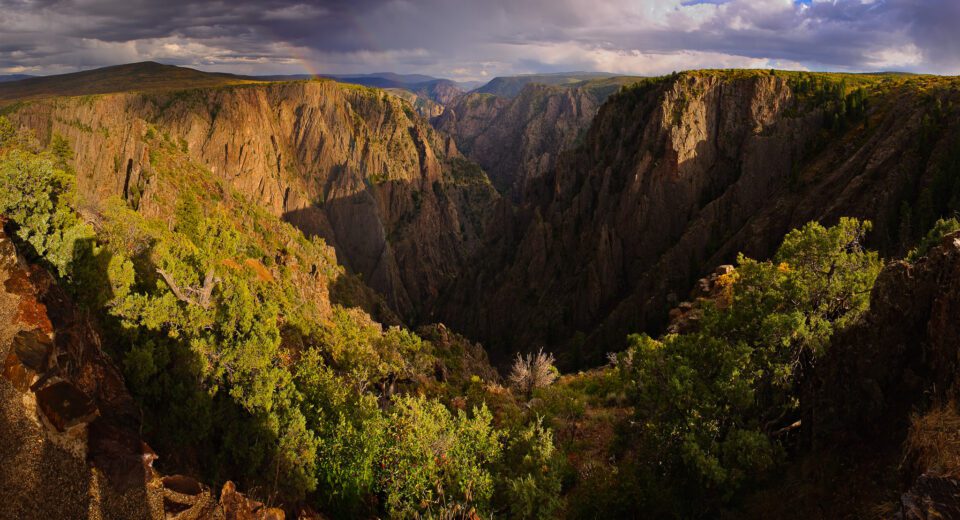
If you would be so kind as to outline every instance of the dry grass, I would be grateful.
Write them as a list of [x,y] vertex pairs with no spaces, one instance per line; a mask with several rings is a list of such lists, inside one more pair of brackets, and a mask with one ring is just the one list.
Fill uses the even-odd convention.
[[923,415],[914,417],[905,443],[905,459],[911,461],[920,472],[932,473],[944,477],[960,478],[960,415],[957,411],[957,404],[951,401],[945,405],[935,408]]

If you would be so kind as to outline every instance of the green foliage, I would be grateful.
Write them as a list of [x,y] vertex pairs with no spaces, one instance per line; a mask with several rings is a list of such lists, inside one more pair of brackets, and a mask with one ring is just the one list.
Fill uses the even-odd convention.
[[385,493],[385,506],[392,516],[407,517],[426,512],[475,509],[482,514],[489,511],[494,485],[491,467],[500,456],[502,433],[492,426],[492,415],[486,407],[475,408],[471,418],[461,410],[454,415],[438,402],[419,397],[399,397],[394,400],[387,431],[387,442],[380,465],[379,482]]
[[371,395],[357,392],[343,381],[326,363],[320,349],[312,348],[306,352],[296,367],[295,382],[301,394],[302,406],[309,428],[315,432],[319,441],[317,460],[317,476],[328,507],[344,515],[351,516],[360,515],[366,498],[375,494],[377,487],[375,466],[383,449],[386,421],[378,406],[377,400]]
[[0,146],[3,146],[12,141],[16,135],[16,130],[13,124],[6,117],[0,116]]
[[175,225],[174,230],[183,234],[190,239],[196,241],[200,240],[201,236],[201,227],[203,220],[202,210],[196,196],[188,193],[182,196],[177,205],[175,213]]
[[54,134],[51,140],[50,151],[55,159],[57,168],[65,171],[69,170],[69,162],[73,156],[73,152],[69,144],[65,138],[59,134]]
[[[437,399],[408,396],[410,390],[435,390],[447,402],[460,387],[431,381],[438,361],[433,345],[401,327],[384,328],[362,311],[329,304],[327,286],[342,273],[331,250],[317,238],[312,240],[221,187],[214,191],[205,175],[179,163],[174,145],[156,148],[157,176],[174,176],[179,184],[176,198],[168,201],[172,227],[163,219],[147,218],[117,197],[101,202],[96,233],[75,211],[70,149],[65,140],[54,138],[50,151],[39,153],[21,147],[18,137],[10,148],[0,149],[0,210],[38,259],[52,266],[81,302],[102,319],[106,348],[116,357],[132,393],[144,411],[144,431],[170,469],[203,468],[204,478],[215,485],[229,478],[287,503],[306,499],[344,517],[485,514],[510,507],[514,516],[527,517],[534,507],[549,512],[557,507],[558,481],[552,468],[556,457],[551,431],[539,425],[525,430],[520,412],[502,416],[510,423],[494,427],[493,415],[480,398],[470,414],[450,411]],[[492,372],[485,359],[475,360],[460,351],[463,372],[475,365]],[[510,463],[500,457],[507,431],[516,432],[509,442]],[[497,398],[511,405],[510,393]]]
[[526,427],[521,427],[509,437],[504,448],[503,467],[500,472],[504,477],[498,487],[498,502],[507,506],[507,514],[510,518],[531,519],[542,519],[553,518],[561,505],[560,497],[561,487],[561,455],[554,447],[552,431],[543,426],[542,419],[538,418]]
[[69,174],[56,166],[57,158],[49,153],[37,154],[27,151],[15,149],[6,154],[0,164],[0,212],[15,223],[17,237],[29,245],[37,256],[50,262],[61,276],[66,276],[82,242],[92,240],[93,232],[91,227],[79,221],[70,206],[74,196],[73,179]]
[[[680,497],[671,507],[680,506],[683,514],[698,514],[732,499],[747,483],[763,477],[782,456],[776,433],[796,421],[799,407],[799,383],[825,349],[834,331],[855,321],[868,306],[870,290],[882,264],[875,253],[862,249],[863,237],[870,227],[869,223],[846,218],[830,229],[813,222],[788,234],[772,261],[760,262],[741,256],[736,274],[725,282],[733,284],[730,301],[704,305],[701,328],[694,333],[667,336],[658,341],[643,335],[630,336],[631,347],[618,369],[631,391],[638,425],[638,442],[649,450],[654,475],[671,487],[670,493]],[[695,504],[705,510],[684,509]]]
[[960,231],[960,222],[954,217],[949,219],[938,219],[934,226],[919,243],[916,248],[912,249],[905,258],[909,262],[915,262],[928,253],[930,249],[939,244],[946,235]]

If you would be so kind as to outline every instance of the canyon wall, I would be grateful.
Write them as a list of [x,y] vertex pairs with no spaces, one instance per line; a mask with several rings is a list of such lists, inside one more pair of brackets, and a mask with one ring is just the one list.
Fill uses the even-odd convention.
[[[761,259],[771,254],[785,233],[813,219],[831,223],[846,215],[874,220],[873,245],[885,253],[900,252],[943,205],[929,204],[930,197],[944,199],[934,188],[956,146],[955,119],[945,115],[957,93],[952,82],[929,89],[887,77],[873,86],[866,116],[829,128],[835,108],[818,95],[794,93],[792,79],[757,71],[710,72],[705,70],[645,81],[614,96],[601,108],[581,146],[562,156],[555,167],[527,187],[524,200],[513,212],[506,212],[471,268],[447,293],[439,315],[458,330],[483,341],[501,361],[512,352],[541,345],[564,352],[567,363],[599,362],[604,352],[618,349],[629,332],[663,330],[667,309],[688,292],[694,281],[718,265],[733,261],[739,251]],[[909,223],[911,207],[916,214],[912,228]]]
[[468,252],[477,244],[486,212],[491,211],[498,196],[484,176],[459,155],[452,140],[437,133],[404,102],[379,90],[338,84],[331,81],[305,81],[152,93],[128,93],[55,99],[29,103],[10,114],[15,123],[33,129],[43,142],[62,134],[76,153],[79,192],[93,206],[115,195],[145,206],[156,194],[150,180],[156,168],[172,167],[163,152],[172,146],[205,165],[218,179],[309,234],[321,236],[336,248],[340,262],[363,277],[364,281],[383,295],[392,307],[408,317],[416,315],[423,304],[436,298],[440,284],[460,271]]
[[516,97],[508,98],[480,93],[470,93],[460,98],[455,104],[447,106],[442,115],[432,120],[434,126],[454,139],[462,152],[483,167],[496,187],[503,193],[510,192],[514,200],[520,200],[526,183],[553,169],[561,152],[572,147],[585,131],[609,92],[585,87],[559,87],[528,83]]

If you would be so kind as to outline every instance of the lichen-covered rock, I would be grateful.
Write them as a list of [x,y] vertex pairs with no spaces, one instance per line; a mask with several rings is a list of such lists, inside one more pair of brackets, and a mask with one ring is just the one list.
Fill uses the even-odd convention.
[[14,337],[8,354],[4,363],[2,375],[18,390],[25,393],[49,367],[49,359],[53,347],[53,343],[48,334],[38,329],[26,331],[20,331]]
[[98,410],[92,399],[71,383],[64,381],[59,382],[46,386],[36,392],[37,404],[47,420],[60,432],[64,432],[77,426],[89,424],[98,415]]

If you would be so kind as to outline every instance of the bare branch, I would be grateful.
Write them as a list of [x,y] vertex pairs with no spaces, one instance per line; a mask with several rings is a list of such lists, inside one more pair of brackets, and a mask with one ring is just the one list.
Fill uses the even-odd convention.
[[[203,285],[200,289],[190,287],[182,288],[178,285],[172,276],[160,268],[157,268],[157,272],[164,280],[176,297],[181,301],[191,305],[197,305],[205,309],[209,308],[210,300],[213,289],[220,280],[214,276],[213,268],[207,271]],[[199,294],[199,300],[191,298],[188,293]]]

